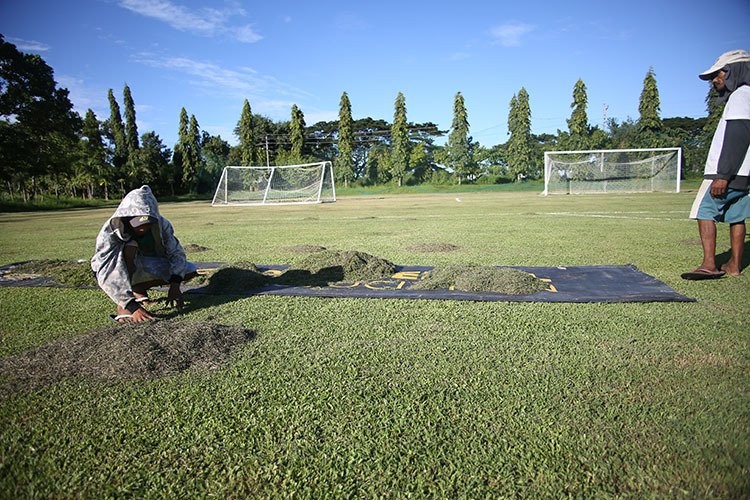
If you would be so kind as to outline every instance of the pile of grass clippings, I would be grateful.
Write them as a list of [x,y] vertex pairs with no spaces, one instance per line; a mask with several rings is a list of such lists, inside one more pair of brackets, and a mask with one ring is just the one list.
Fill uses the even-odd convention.
[[419,281],[413,284],[411,288],[427,290],[444,289],[452,289],[470,292],[489,292],[513,295],[529,295],[547,288],[547,284],[526,272],[512,268],[481,266],[447,266],[443,267],[437,267],[430,271]]
[[343,281],[348,282],[389,277],[395,273],[397,267],[392,262],[363,252],[355,251],[336,251],[326,250],[311,254],[303,258],[293,266],[292,270],[302,270],[307,271],[315,275],[320,279],[330,282],[336,282]]
[[255,332],[246,328],[203,322],[194,322],[178,320],[159,320],[151,322],[115,325],[70,339],[56,341],[21,354],[0,359],[0,396],[4,397],[15,393],[36,390],[68,378],[86,378],[105,381],[114,381],[132,379],[153,379],[173,375],[189,369],[208,371],[219,369],[228,363],[232,354],[255,337]]
[[193,279],[190,283],[196,285],[201,285],[205,283],[207,291],[214,293],[227,293],[240,292],[267,285],[272,279],[272,278],[263,274],[262,272],[254,263],[241,261],[219,269],[208,275],[200,275]]
[[24,279],[42,277],[48,277],[53,279],[57,284],[75,287],[93,286],[97,286],[97,282],[91,269],[89,261],[70,261],[51,259],[53,260],[34,260],[22,263],[12,267],[3,277],[7,279]]

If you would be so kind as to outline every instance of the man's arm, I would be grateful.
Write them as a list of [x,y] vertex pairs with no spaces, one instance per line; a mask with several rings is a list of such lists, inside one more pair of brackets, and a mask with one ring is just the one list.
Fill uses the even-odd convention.
[[723,144],[718,164],[717,173],[711,187],[711,195],[715,197],[723,196],[726,192],[729,182],[738,172],[743,163],[749,147],[750,147],[750,120],[727,120]]

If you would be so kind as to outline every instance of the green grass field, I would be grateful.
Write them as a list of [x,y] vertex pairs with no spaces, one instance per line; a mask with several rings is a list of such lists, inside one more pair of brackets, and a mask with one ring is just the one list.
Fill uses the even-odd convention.
[[[577,265],[629,263],[698,301],[693,303],[563,304],[283,297],[191,296],[183,319],[247,327],[257,333],[220,371],[188,371],[158,379],[101,381],[81,377],[0,399],[0,495],[4,497],[249,497],[562,497],[748,497],[750,493],[750,268],[741,277],[699,282],[684,282],[678,275],[698,265],[701,252],[695,223],[686,219],[694,193],[639,195],[541,197],[535,192],[476,192],[471,193],[347,196],[332,205],[214,208],[205,202],[162,204],[162,213],[172,221],[183,245],[202,245],[207,251],[187,255],[194,261],[288,263],[299,257],[292,249],[303,244],[366,252],[402,265]],[[99,290],[0,287],[0,358],[111,326],[112,302]],[[36,259],[89,259],[97,232],[113,208],[0,214],[0,264]],[[451,252],[416,251],[427,243],[458,247]],[[719,254],[728,248],[727,227],[719,227]]]

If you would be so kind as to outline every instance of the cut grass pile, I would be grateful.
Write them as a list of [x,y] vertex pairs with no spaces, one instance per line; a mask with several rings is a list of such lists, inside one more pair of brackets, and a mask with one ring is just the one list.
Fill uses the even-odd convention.
[[0,358],[0,396],[40,389],[68,378],[81,377],[105,381],[136,379],[146,380],[168,376],[190,369],[206,371],[219,369],[228,362],[232,353],[254,338],[255,332],[246,328],[203,322],[176,320],[166,321],[162,320],[148,323],[117,325],[98,330],[69,339],[58,340],[15,356]]
[[3,277],[7,279],[18,280],[41,277],[52,277],[57,284],[76,287],[89,286],[98,286],[88,261],[80,262],[51,259],[49,260],[34,260],[22,263],[11,268]]
[[396,272],[396,266],[388,260],[359,251],[342,251],[325,250],[309,254],[292,266],[292,270],[299,271],[307,271],[329,282],[347,281],[348,282],[389,277]]
[[253,263],[249,262],[237,262],[225,267],[221,268],[211,273],[204,274],[200,274],[189,283],[196,285],[206,285],[206,290],[210,293],[218,294],[221,293],[237,293],[263,286],[269,283],[272,278],[263,274],[259,268]]
[[376,279],[390,276],[396,271],[396,266],[387,260],[357,251],[310,250],[299,262],[277,276],[265,274],[252,262],[236,262],[212,272],[200,275],[190,283],[196,285],[206,285],[206,291],[213,294],[238,293],[275,283],[293,286],[326,286],[338,282]]
[[447,289],[471,292],[491,292],[512,295],[529,295],[548,287],[545,283],[526,272],[517,269],[501,267],[453,265],[435,268],[427,273],[423,278],[412,285],[413,289],[433,290],[440,289]]

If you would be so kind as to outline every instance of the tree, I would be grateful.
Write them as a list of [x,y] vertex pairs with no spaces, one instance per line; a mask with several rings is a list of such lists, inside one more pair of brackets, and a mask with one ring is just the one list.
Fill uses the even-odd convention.
[[92,109],[88,109],[84,118],[81,141],[80,170],[83,175],[82,181],[90,199],[97,195],[97,186],[101,186],[103,199],[109,199],[109,184],[112,174],[110,166],[107,161],[100,123]]
[[183,173],[185,158],[188,154],[189,146],[189,117],[185,108],[183,106],[180,112],[178,130],[178,143],[175,145],[172,159],[174,179],[173,180],[173,185],[176,186],[173,190],[181,191],[183,184]]
[[587,92],[585,84],[580,78],[574,86],[573,95],[573,101],[571,104],[572,111],[570,119],[567,120],[569,134],[567,137],[563,136],[562,147],[569,150],[582,150],[589,149],[589,139],[590,131],[588,123],[587,110]]
[[347,93],[343,91],[340,101],[338,128],[338,153],[335,160],[335,169],[337,180],[343,181],[345,187],[348,187],[349,182],[354,180],[353,142],[354,142],[352,125],[351,104]]
[[454,98],[453,115],[452,123],[446,147],[446,161],[449,167],[453,169],[458,179],[459,186],[463,179],[469,176],[473,173],[472,154],[470,150],[469,125],[464,99],[461,92],[457,92]]
[[303,156],[305,124],[303,112],[294,104],[291,111],[290,134],[291,148],[289,161],[295,164],[304,163]]
[[508,120],[509,138],[506,149],[508,170],[510,175],[517,181],[536,174],[532,155],[530,126],[531,122],[531,113],[529,103],[529,95],[523,86],[517,94],[513,96],[510,102],[510,108]]
[[132,153],[133,163],[137,168],[136,173],[141,184],[150,184],[155,194],[159,195],[166,194],[173,194],[172,189],[172,168],[169,161],[172,155],[172,153],[163,143],[160,137],[153,131],[144,134],[141,138],[141,143],[139,148]]
[[183,186],[191,193],[197,193],[198,180],[201,168],[200,143],[200,132],[198,123],[195,115],[190,115],[189,126],[183,143],[181,143],[182,157],[182,178]]
[[229,144],[219,136],[213,136],[204,131],[201,134],[201,148],[203,168],[199,174],[198,189],[198,193],[212,192],[216,187],[222,174],[223,170],[229,163],[230,154],[231,148]]
[[250,105],[247,99],[244,99],[241,115],[234,132],[239,141],[240,159],[241,165],[250,166],[255,165],[255,154],[254,156],[255,147],[253,133],[253,118]]
[[403,93],[399,92],[395,102],[394,120],[391,129],[391,156],[389,164],[392,178],[396,180],[399,186],[403,186],[403,179],[408,167],[409,155],[409,140],[407,124],[405,98]]
[[106,134],[110,141],[113,147],[112,162],[115,172],[115,176],[120,183],[121,192],[125,194],[124,182],[126,177],[125,166],[129,157],[129,153],[125,130],[119,105],[114,96],[112,89],[108,89],[108,99],[110,107],[110,116],[106,123]]
[[57,88],[52,70],[40,56],[21,53],[14,44],[8,43],[0,34],[0,174],[11,192],[13,183],[17,186],[25,200],[39,190],[36,176],[43,176],[49,179],[56,189],[63,184],[60,177],[69,173],[74,161],[73,156],[79,151],[78,144],[82,123],[80,116],[73,109],[67,88]]
[[653,68],[649,68],[643,82],[643,87],[639,101],[639,110],[640,116],[638,124],[641,131],[659,132],[662,128],[662,122],[660,116],[660,102],[658,89]]
[[136,115],[134,101],[129,86],[125,84],[123,92],[125,111],[125,137],[129,153],[131,154],[139,148],[139,142],[136,121]]

